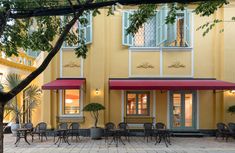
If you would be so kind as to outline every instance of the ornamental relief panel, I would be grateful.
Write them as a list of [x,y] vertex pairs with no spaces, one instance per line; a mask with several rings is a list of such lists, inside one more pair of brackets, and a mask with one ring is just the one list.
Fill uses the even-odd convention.
[[184,77],[188,77],[192,75],[192,52],[190,51],[176,51],[178,50],[171,51],[173,50],[165,51],[165,49],[162,53],[162,57],[160,54],[160,51],[143,51],[131,52],[131,65],[130,76],[135,77]]
[[76,77],[76,78],[81,76],[81,58],[76,58],[75,54],[74,56],[74,52],[73,50],[69,51],[67,50],[62,52],[62,76],[65,77]]
[[171,76],[175,77],[179,76],[183,77],[186,76],[186,77],[191,75],[192,71],[191,69],[192,65],[191,56],[191,52],[185,51],[187,52],[180,51],[177,51],[173,52],[163,52],[163,76]]
[[132,55],[131,69],[131,74],[134,76],[151,76],[160,75],[160,53],[158,52],[133,52]]

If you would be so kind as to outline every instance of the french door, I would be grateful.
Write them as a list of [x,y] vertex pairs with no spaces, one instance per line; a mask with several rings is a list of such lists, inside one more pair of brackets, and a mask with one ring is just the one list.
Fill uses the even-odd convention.
[[171,92],[170,95],[170,125],[171,129],[176,130],[195,130],[196,128],[196,119],[197,121],[196,114],[197,110],[196,99],[196,92],[192,91],[178,91],[176,92]]

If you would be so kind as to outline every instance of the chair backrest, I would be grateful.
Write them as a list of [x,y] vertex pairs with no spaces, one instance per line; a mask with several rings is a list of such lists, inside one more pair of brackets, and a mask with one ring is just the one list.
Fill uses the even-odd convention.
[[158,122],[157,124],[156,122],[155,128],[158,129],[166,129],[166,125],[164,123],[160,122]]
[[126,130],[128,127],[127,123],[123,122],[122,122],[118,124],[118,128],[121,129]]
[[144,123],[143,128],[144,126],[144,130],[152,130],[153,128],[153,124],[151,123]]
[[37,124],[35,128],[35,131],[39,132],[43,132],[47,130],[47,123],[43,122],[41,122]]
[[78,130],[80,128],[80,124],[78,123],[73,122],[72,124],[71,122],[70,129],[73,130]]
[[109,122],[105,124],[105,130],[110,130],[115,129],[115,124],[113,122]]
[[33,128],[33,124],[31,123],[27,123],[24,125],[24,129],[25,128],[32,130]]
[[58,129],[68,129],[68,124],[66,123],[60,123],[58,127]]
[[228,130],[228,128],[226,124],[219,122],[221,123],[217,123],[217,130],[220,132],[224,132],[222,131]]
[[230,123],[232,122],[228,123],[228,128],[231,133],[235,133],[235,123]]

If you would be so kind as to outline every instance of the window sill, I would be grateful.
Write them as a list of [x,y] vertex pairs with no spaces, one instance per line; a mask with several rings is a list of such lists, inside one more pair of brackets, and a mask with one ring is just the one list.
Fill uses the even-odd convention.
[[133,50],[141,50],[139,51],[144,50],[153,50],[160,51],[161,49],[166,50],[180,50],[178,49],[186,51],[184,50],[192,50],[192,47],[135,47],[133,46],[128,49]]
[[155,117],[147,116],[127,116],[123,118],[125,119],[123,120],[127,123],[132,124],[139,124],[150,123],[148,122],[152,123],[154,121]]
[[57,116],[57,122],[65,122],[69,123],[73,122],[77,122],[81,123],[84,122],[84,116],[72,115],[64,115],[62,116]]

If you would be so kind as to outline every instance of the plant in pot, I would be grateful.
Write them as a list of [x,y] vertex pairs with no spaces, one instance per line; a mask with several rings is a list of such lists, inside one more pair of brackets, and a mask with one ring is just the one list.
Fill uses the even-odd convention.
[[[38,86],[34,85],[29,85],[31,86],[27,87],[24,93],[24,102],[21,106],[18,102],[17,96],[16,96],[6,104],[5,109],[5,114],[4,118],[5,118],[11,113],[15,114],[13,115],[15,116],[11,119],[14,120],[15,120],[15,122],[11,124],[11,130],[14,136],[15,134],[16,136],[16,131],[20,126],[21,128],[22,118],[23,116],[30,111],[31,111],[36,107],[38,106],[40,102],[41,90]],[[18,74],[12,73],[6,76],[6,88],[11,89],[21,82],[21,76]],[[27,103],[27,105],[24,104]],[[8,89],[4,89],[6,90]]]
[[231,106],[227,109],[228,114],[229,113],[230,113],[232,114],[230,115],[235,114],[235,105]]
[[96,103],[90,103],[86,105],[83,109],[83,111],[90,112],[91,116],[94,120],[94,125],[90,130],[90,135],[92,139],[100,139],[102,136],[103,132],[102,128],[98,127],[97,127],[99,116],[99,111],[104,110],[105,108],[102,104]]
[[[14,116],[15,122],[11,124],[11,130],[14,136],[15,134],[16,136],[16,129],[20,127],[19,122],[19,114],[18,99],[16,95],[12,100],[9,101],[5,107],[5,110],[7,110],[7,114],[11,112],[15,113],[14,114]],[[18,74],[14,73],[11,73],[6,76],[6,82],[4,90],[10,90],[17,86],[22,80],[21,76]]]

